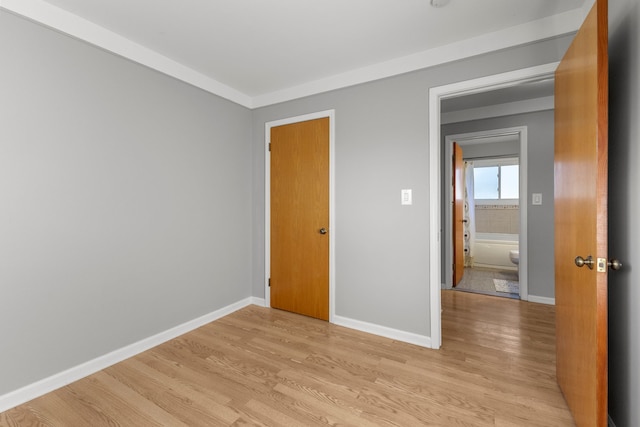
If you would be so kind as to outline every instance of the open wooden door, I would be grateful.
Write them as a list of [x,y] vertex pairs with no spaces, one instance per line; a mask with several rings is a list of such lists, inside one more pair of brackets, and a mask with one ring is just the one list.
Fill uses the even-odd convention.
[[556,71],[555,83],[555,271],[557,380],[578,426],[607,426],[607,184],[608,162],[608,70],[607,0],[597,0]]
[[463,151],[459,144],[453,142],[453,193],[453,240],[453,255],[454,259],[453,268],[453,287],[457,286],[462,279],[464,272],[464,178],[464,170]]

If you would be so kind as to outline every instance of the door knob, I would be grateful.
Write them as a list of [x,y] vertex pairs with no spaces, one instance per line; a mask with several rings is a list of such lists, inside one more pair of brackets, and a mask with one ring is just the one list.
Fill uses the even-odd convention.
[[577,267],[582,267],[586,265],[590,268],[588,269],[593,269],[594,262],[592,256],[590,255],[585,259],[580,256],[575,257],[575,263]]
[[606,263],[608,264],[608,265],[610,269],[615,270],[620,270],[623,264],[618,260],[616,259],[612,259]]
[[[606,272],[605,263],[606,262],[607,266],[612,270],[621,270],[622,264],[619,260],[615,259],[611,259],[610,261],[607,261],[606,258],[598,258],[598,272]],[[585,259],[580,256],[575,258],[575,263],[578,267],[582,267],[586,265],[591,269],[593,269],[595,263],[591,255]]]
[[326,235],[327,231],[325,228],[321,228],[319,231],[319,233],[324,235],[325,233]]

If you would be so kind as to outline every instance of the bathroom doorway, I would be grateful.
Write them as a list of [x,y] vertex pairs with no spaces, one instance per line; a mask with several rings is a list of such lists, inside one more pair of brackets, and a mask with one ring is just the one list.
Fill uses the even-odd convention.
[[444,288],[509,298],[527,299],[526,253],[527,175],[527,127],[522,127],[498,129],[470,133],[449,135],[445,137],[445,159],[452,159],[454,142],[462,148],[463,168],[463,213],[461,217],[463,233],[463,244],[464,272],[459,282],[455,284],[454,273],[454,237],[455,229],[453,207],[454,196],[452,162],[445,162],[444,216],[445,220],[444,240]]

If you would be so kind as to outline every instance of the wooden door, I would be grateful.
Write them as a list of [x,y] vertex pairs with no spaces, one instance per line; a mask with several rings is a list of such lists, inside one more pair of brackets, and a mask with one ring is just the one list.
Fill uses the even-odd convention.
[[[608,105],[607,1],[597,0],[556,71],[555,84],[555,272],[557,379],[578,426],[607,426],[607,421],[607,233]],[[576,256],[593,258],[594,264],[577,267]],[[597,262],[599,258],[604,259],[603,271],[599,272]]]
[[271,128],[271,194],[270,228],[271,232],[270,296],[272,307],[289,311],[325,320],[329,318],[329,117]]
[[453,254],[454,258],[453,269],[453,287],[457,286],[462,279],[464,272],[464,165],[462,148],[455,141],[453,144],[453,204]]

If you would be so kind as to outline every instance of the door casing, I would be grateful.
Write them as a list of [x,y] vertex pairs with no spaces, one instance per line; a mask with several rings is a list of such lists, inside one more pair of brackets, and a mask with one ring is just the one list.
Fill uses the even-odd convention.
[[336,235],[335,212],[335,110],[326,110],[318,112],[276,120],[265,123],[265,241],[265,275],[264,280],[265,304],[266,308],[271,306],[269,285],[271,256],[270,251],[270,241],[271,237],[270,228],[271,220],[270,216],[271,208],[270,194],[271,184],[270,178],[271,174],[270,160],[271,158],[269,149],[271,129],[273,127],[328,117],[329,121],[329,231],[330,238],[329,247],[329,322],[334,323],[335,307],[335,247]]
[[507,87],[523,82],[545,78],[553,78],[559,62],[555,62],[538,66],[435,87],[429,88],[429,191],[430,197],[429,220],[429,272],[431,347],[438,350],[442,343],[441,320],[441,261],[442,255],[441,244],[443,236],[443,231],[441,223],[441,192],[442,176],[441,163],[442,159],[441,146],[441,120],[440,101],[447,98],[484,92]]

